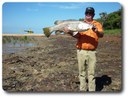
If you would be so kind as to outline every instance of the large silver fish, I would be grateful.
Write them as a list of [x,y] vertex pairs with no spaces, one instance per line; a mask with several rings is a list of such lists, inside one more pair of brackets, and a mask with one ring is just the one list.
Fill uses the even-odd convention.
[[49,27],[43,28],[43,29],[45,36],[49,37],[52,33],[52,32],[56,31],[54,32],[64,32],[65,27],[66,28],[70,30],[72,32],[74,32],[79,31],[77,32],[84,31],[88,31],[86,30],[90,29],[94,27],[94,25],[86,23],[82,21],[74,20],[64,20],[62,21],[57,21],[53,24],[57,24],[56,25]]

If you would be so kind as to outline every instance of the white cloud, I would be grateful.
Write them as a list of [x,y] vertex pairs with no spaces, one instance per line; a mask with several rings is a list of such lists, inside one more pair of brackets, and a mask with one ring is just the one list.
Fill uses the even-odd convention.
[[72,2],[67,3],[63,2],[64,3],[60,3],[56,2],[58,3],[52,2],[54,3],[50,3],[46,2],[48,3],[38,3],[37,5],[40,7],[50,7],[64,9],[77,9],[83,6],[85,6],[85,2],[74,3]]
[[36,4],[40,7],[46,6],[46,3],[38,3]]
[[77,9],[81,7],[81,5],[82,7],[84,3],[70,3],[66,5],[59,5],[58,7],[62,9]]
[[67,4],[69,5],[64,5],[58,6],[59,8],[64,9],[77,9],[81,7],[77,4]]
[[32,12],[36,12],[40,9],[34,8],[28,8],[25,10]]

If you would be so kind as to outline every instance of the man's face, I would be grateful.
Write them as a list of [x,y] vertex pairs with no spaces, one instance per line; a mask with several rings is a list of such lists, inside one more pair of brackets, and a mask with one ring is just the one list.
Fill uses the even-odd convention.
[[93,13],[88,12],[85,14],[85,18],[88,20],[92,20],[94,15]]

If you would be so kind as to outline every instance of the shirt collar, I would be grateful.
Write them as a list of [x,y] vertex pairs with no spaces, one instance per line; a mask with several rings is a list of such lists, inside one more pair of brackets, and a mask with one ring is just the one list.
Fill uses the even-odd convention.
[[87,22],[86,18],[84,21],[84,22],[93,24],[94,23],[97,21],[93,20],[91,21],[93,22]]

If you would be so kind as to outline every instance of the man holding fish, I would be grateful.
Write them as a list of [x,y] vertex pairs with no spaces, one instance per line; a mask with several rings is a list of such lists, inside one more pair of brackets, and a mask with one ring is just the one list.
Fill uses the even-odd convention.
[[96,51],[98,44],[98,39],[103,37],[103,30],[102,25],[98,22],[94,20],[93,19],[95,15],[95,11],[93,7],[87,7],[85,11],[85,20],[83,21],[78,21],[74,20],[56,21],[56,25],[51,27],[43,28],[44,34],[48,37],[50,36],[53,31],[58,32],[64,32],[69,34],[75,38],[77,39],[77,45],[76,43],[77,53],[78,65],[79,71],[80,89],[80,91],[94,91],[96,90],[95,77],[96,59]]
[[[95,16],[95,12],[94,8],[90,7],[87,7],[85,13],[85,18],[84,22],[87,23],[91,24],[93,25],[92,29],[90,29],[86,31],[79,32],[75,32],[71,33],[69,29],[68,31],[68,27],[67,29],[66,27],[64,31],[69,33],[78,40],[77,43],[76,48],[77,46],[77,54],[79,70],[80,89],[80,91],[94,91],[96,90],[95,77],[96,60],[96,49],[98,45],[98,39],[103,37],[104,33],[103,35],[103,30],[102,25],[98,22],[94,20],[93,21],[94,14]],[[80,24],[79,27],[83,28],[82,24],[81,26]],[[87,82],[88,80],[88,84]]]

